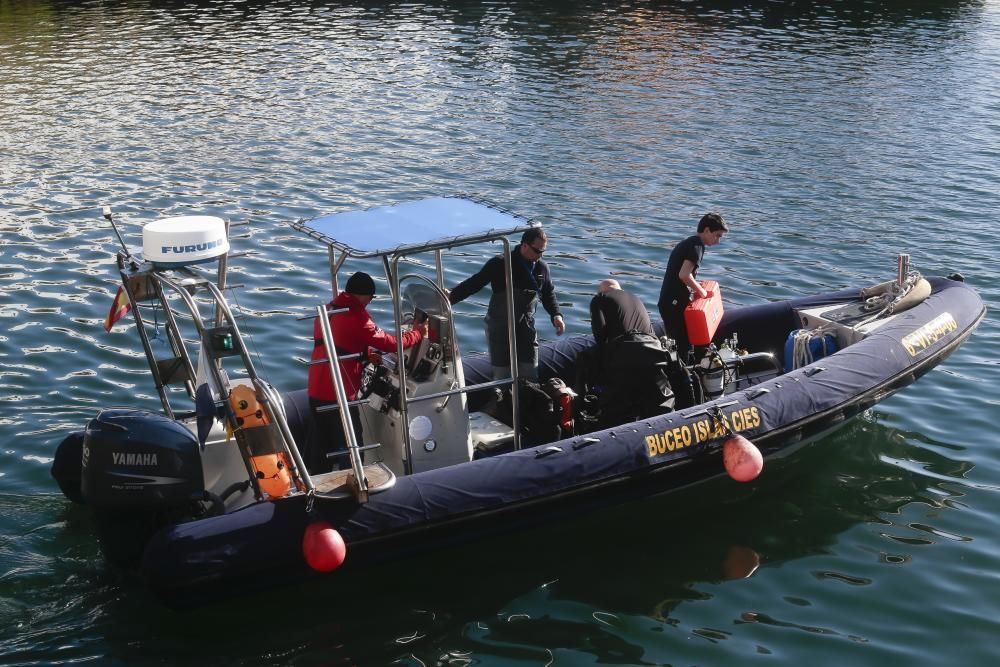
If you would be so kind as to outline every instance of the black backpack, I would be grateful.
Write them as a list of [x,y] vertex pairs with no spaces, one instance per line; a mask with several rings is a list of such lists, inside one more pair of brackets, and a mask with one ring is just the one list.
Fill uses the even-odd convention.
[[[589,384],[581,402],[586,408],[580,421],[590,425],[585,430],[610,427],[671,411],[676,404],[669,370],[676,365],[676,352],[670,341],[640,332],[629,332],[606,344],[578,356],[578,366]],[[596,405],[598,414],[592,413]]]
[[[541,384],[521,378],[519,398],[521,421],[521,435],[522,447],[529,447],[556,441],[572,434],[572,403],[570,403],[570,415],[568,432],[564,433],[565,411],[563,395],[571,397],[572,393],[560,379],[554,378]],[[507,387],[493,404],[484,407],[483,411],[500,421],[509,425],[513,424],[513,415],[511,395],[511,387]]]

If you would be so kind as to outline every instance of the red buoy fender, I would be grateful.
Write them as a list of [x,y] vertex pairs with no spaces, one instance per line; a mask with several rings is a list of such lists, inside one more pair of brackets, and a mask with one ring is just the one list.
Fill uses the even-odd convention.
[[341,535],[327,521],[315,521],[307,526],[303,536],[302,549],[307,564],[314,570],[320,572],[329,572],[341,567],[346,557],[346,546]]
[[734,434],[725,441],[723,447],[723,464],[730,477],[739,482],[746,482],[751,481],[759,475],[763,467],[763,457],[758,448],[746,438],[738,434]]

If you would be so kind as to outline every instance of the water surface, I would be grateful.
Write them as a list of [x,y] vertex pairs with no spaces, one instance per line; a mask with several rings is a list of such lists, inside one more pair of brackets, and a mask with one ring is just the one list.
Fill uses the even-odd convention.
[[[943,366],[747,489],[720,484],[429,556],[346,585],[285,589],[183,615],[160,609],[133,579],[101,563],[86,512],[65,502],[47,473],[56,444],[106,405],[159,407],[137,339],[124,323],[107,335],[101,325],[116,288],[115,238],[99,212],[106,202],[121,216],[126,242],[138,246],[142,224],[162,216],[201,212],[245,223],[233,245],[251,253],[235,263],[232,278],[265,374],[284,390],[303,386],[311,334],[298,318],[329,296],[325,251],[287,226],[299,217],[443,194],[472,193],[543,221],[551,236],[549,259],[571,334],[589,331],[587,304],[598,280],[611,273],[653,306],[668,251],[708,209],[722,212],[734,231],[708,255],[702,277],[720,280],[730,307],[889,278],[899,251],[928,276],[961,272],[996,311],[1000,151],[1000,7],[984,2],[884,2],[482,3],[122,2],[4,2],[0,8],[0,664],[195,664],[538,665],[622,664],[993,664],[1000,611],[996,598],[1000,469],[993,451],[999,330],[991,314],[973,339]],[[483,349],[479,318],[486,293],[462,305],[459,334],[465,350]],[[453,285],[483,262],[482,254],[450,256],[445,280]]]

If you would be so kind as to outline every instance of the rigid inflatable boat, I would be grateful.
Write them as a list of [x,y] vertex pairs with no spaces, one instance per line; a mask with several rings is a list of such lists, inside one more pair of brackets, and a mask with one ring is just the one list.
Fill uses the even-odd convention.
[[[507,263],[507,303],[511,305],[509,237],[538,224],[482,201],[443,197],[298,221],[292,226],[328,248],[333,289],[353,259],[381,260],[392,303],[396,338],[418,317],[428,319],[430,333],[419,346],[385,355],[368,369],[358,401],[364,442],[356,442],[347,400],[334,407],[350,435],[341,470],[316,474],[306,469],[302,452],[322,440],[303,389],[282,393],[257,374],[227,295],[228,224],[202,216],[157,220],[144,228],[142,253],[131,252],[120,236],[121,310],[130,310],[164,410],[106,408],[58,446],[52,473],[69,499],[92,506],[98,540],[108,560],[138,569],[147,584],[168,603],[180,607],[263,585],[313,576],[349,577],[359,566],[648,495],[669,493],[727,473],[729,443],[742,435],[761,454],[766,477],[768,459],[786,455],[903,388],[948,357],[970,336],[986,312],[980,297],[958,277],[927,279],[910,270],[904,254],[886,283],[765,304],[720,310],[693,358],[678,360],[668,338],[643,341],[645,364],[667,371],[674,393],[658,412],[611,424],[592,414],[594,387],[580,388],[581,365],[596,345],[591,335],[541,345],[539,385],[519,380],[515,363],[510,378],[495,381],[486,355],[462,355],[444,285],[442,256],[456,249],[494,254],[499,243]],[[330,358],[320,360],[344,396],[340,364],[323,305],[315,310]],[[166,336],[166,351],[150,342],[154,335]],[[510,359],[516,359],[515,336],[510,336]]]

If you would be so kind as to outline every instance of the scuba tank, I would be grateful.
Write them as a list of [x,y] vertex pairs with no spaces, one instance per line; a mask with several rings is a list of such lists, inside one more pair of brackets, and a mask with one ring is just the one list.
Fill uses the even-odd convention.
[[662,337],[661,341],[667,353],[667,362],[666,373],[675,398],[674,409],[679,410],[688,408],[701,403],[704,399],[701,383],[693,370],[690,363],[693,359],[693,347],[688,349],[689,364],[685,364],[677,352],[676,342],[668,337]]

